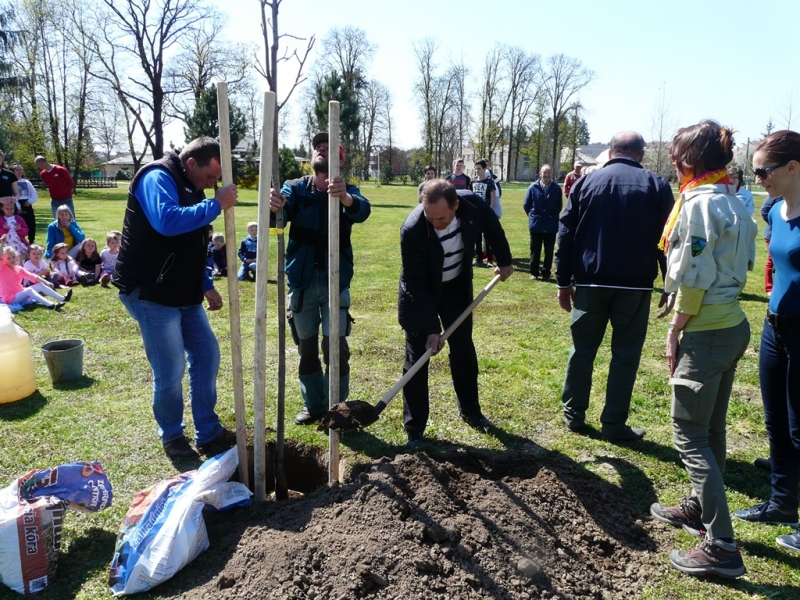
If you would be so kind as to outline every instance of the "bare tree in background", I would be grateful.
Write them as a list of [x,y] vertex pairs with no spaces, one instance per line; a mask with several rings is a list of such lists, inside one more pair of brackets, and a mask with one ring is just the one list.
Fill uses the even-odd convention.
[[102,49],[98,57],[105,68],[100,76],[111,85],[133,114],[148,147],[156,160],[164,155],[164,128],[172,116],[167,110],[175,103],[173,97],[181,92],[173,86],[167,74],[166,60],[180,40],[190,39],[206,20],[214,18],[215,13],[201,0],[102,0],[109,12],[108,27],[105,38],[111,45],[116,45],[113,51],[125,55],[140,67],[139,73],[127,75],[123,81],[113,70],[114,66],[107,57],[108,47]]
[[122,105],[112,91],[107,89],[105,93],[98,90],[89,98],[88,111],[89,117],[88,126],[92,132],[92,139],[101,151],[107,162],[122,148],[124,140],[124,118]]
[[784,125],[784,129],[791,130],[794,119],[793,116],[797,111],[794,110],[795,101],[794,98],[793,89],[787,95],[780,108],[779,115],[783,121]]
[[454,149],[450,156],[444,156],[445,164],[451,164],[454,159],[456,153],[460,155],[467,142],[469,135],[469,131],[471,124],[469,94],[467,90],[467,78],[469,71],[462,56],[462,58],[459,62],[451,64],[450,70],[453,88],[453,116],[455,131]]
[[483,70],[483,83],[480,97],[481,107],[478,130],[475,143],[476,158],[483,157],[490,159],[496,146],[502,142],[504,120],[508,97],[501,88],[506,78],[503,69],[504,50],[501,45],[496,45],[486,57]]
[[[263,64],[257,60],[256,69],[266,80],[270,90],[276,94],[276,111],[273,153],[273,180],[276,184],[280,181],[278,129],[280,118],[280,112],[296,88],[304,82],[306,78],[303,74],[303,69],[315,42],[315,37],[302,38],[289,34],[280,34],[278,18],[280,5],[283,0],[258,0],[261,7],[261,24],[265,55]],[[278,65],[282,62],[296,62],[296,76],[290,90],[282,100],[278,95]],[[304,50],[284,48],[283,54],[279,56],[281,39],[290,39],[307,43]]]
[[361,109],[362,117],[361,121],[363,149],[365,159],[362,177],[368,180],[370,160],[374,142],[385,126],[383,119],[383,109],[386,105],[389,94],[388,87],[376,80],[369,80],[364,88]]
[[595,73],[582,65],[581,60],[561,54],[555,54],[540,64],[540,75],[543,86],[543,90],[548,100],[553,129],[552,148],[552,158],[560,164],[559,144],[562,127],[567,112],[578,92],[591,83],[595,77]]
[[666,82],[659,89],[651,120],[651,140],[650,151],[645,154],[645,167],[663,177],[669,178],[672,174],[672,167],[669,155],[669,144],[675,132],[677,125],[672,109],[671,103],[666,94]]
[[506,180],[516,179],[516,169],[525,127],[531,108],[534,104],[539,93],[539,88],[536,83],[539,56],[526,53],[523,49],[515,47],[505,49],[504,56],[509,84],[508,91],[508,153],[506,175]]
[[420,102],[420,110],[423,122],[423,137],[425,154],[433,161],[435,135],[434,130],[434,74],[435,64],[434,55],[437,49],[436,41],[432,38],[427,38],[421,41],[413,43],[413,48],[417,63],[419,78],[416,82],[414,87]]
[[[185,120],[186,116],[192,114],[203,91],[215,81],[223,81],[227,83],[230,98],[235,98],[252,71],[252,65],[249,58],[254,51],[254,46],[244,43],[233,43],[223,37],[223,30],[226,24],[225,18],[218,12],[216,17],[199,24],[179,40],[180,52],[171,62],[164,75],[170,82],[170,87],[177,92],[169,98],[173,103],[171,110]],[[254,89],[254,86],[248,86],[248,92]]]
[[350,26],[342,28],[335,28],[329,31],[322,41],[323,52],[321,53],[318,64],[325,75],[331,72],[336,72],[340,74],[344,82],[358,97],[362,88],[367,84],[367,69],[375,53],[377,47],[369,41],[364,30]]

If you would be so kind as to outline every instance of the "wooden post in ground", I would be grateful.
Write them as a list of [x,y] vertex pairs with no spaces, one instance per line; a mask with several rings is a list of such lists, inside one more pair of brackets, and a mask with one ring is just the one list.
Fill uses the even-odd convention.
[[[340,270],[339,225],[341,209],[340,197],[329,195],[328,200],[328,255],[329,259],[328,278],[329,329],[329,360],[328,371],[329,407],[339,402],[340,396],[340,346],[339,297],[340,287],[339,274]],[[330,183],[340,175],[339,148],[340,144],[340,103],[332,100],[329,104],[328,177]],[[329,432],[329,484],[339,481],[339,432],[332,429]]]
[[262,502],[266,500],[266,473],[265,440],[266,429],[265,414],[266,390],[266,338],[268,295],[268,278],[270,211],[270,192],[272,176],[272,155],[274,137],[275,97],[274,92],[264,92],[258,196],[258,249],[256,257],[254,363],[254,481],[253,488],[255,501]]
[[[237,278],[231,271],[227,277],[228,285],[233,384],[236,425],[237,446],[239,461],[239,473],[240,481],[249,487],[249,481],[246,441],[246,429],[242,365],[242,351],[239,296]],[[227,88],[227,84],[221,81],[217,86],[219,134],[221,150],[222,184],[227,185],[233,183],[230,135],[230,125]],[[224,210],[227,264],[231,270],[237,264],[236,245],[236,233],[234,207]]]

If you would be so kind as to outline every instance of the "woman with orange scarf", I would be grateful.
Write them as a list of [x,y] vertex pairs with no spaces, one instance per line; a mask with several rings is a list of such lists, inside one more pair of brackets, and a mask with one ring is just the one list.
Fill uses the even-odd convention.
[[695,125],[680,129],[672,142],[670,153],[679,177],[681,195],[665,228],[662,246],[667,254],[666,291],[672,294],[670,306],[675,308],[667,333],[666,350],[673,389],[671,411],[675,443],[690,479],[693,492],[677,506],[651,505],[651,514],[658,520],[681,528],[693,535],[702,537],[701,543],[690,551],[672,550],[669,559],[674,568],[689,574],[702,576],[714,574],[724,577],[738,577],[746,571],[734,534],[723,483],[726,455],[726,417],[736,368],[749,343],[750,327],[737,298],[754,263],[756,227],[740,200],[736,197],[725,167],[732,160],[734,143],[731,130],[708,119]]

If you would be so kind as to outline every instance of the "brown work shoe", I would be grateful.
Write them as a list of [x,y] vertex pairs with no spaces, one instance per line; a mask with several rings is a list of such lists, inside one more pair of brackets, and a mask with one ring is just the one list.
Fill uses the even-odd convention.
[[198,446],[198,450],[205,456],[210,458],[228,450],[237,444],[236,432],[223,428],[222,433],[213,440],[205,444]]
[[192,444],[189,439],[184,436],[173,440],[172,440],[163,444],[164,450],[168,457],[172,460],[196,460],[200,458],[199,454]]

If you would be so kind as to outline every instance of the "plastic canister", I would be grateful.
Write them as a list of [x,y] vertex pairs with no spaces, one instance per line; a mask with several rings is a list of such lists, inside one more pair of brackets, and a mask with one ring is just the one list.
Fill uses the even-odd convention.
[[30,338],[27,332],[14,322],[10,311],[7,306],[0,305],[0,368],[3,374],[0,378],[0,403],[11,402],[25,398],[34,393],[37,388],[31,350]]

